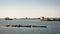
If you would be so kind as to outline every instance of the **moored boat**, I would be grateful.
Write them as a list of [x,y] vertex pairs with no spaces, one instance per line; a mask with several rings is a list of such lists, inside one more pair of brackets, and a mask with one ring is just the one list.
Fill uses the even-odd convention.
[[13,19],[6,17],[5,20],[13,20]]

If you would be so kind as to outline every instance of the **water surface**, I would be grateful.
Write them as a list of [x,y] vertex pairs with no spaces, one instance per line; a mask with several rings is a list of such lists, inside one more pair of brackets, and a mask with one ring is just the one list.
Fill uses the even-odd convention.
[[[60,21],[46,21],[34,20],[0,20],[0,34],[60,34]],[[20,25],[18,24],[25,25],[36,25],[43,26],[47,26],[47,28],[40,28],[42,27],[38,28],[34,27],[36,28],[31,27],[33,28],[21,27],[6,27],[3,25],[9,25],[7,24],[12,25]]]

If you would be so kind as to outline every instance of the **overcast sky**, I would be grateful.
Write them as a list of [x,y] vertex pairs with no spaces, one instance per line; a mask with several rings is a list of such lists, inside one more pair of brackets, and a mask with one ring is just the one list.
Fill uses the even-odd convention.
[[0,0],[0,17],[39,17],[43,16],[48,17],[60,17],[60,0]]

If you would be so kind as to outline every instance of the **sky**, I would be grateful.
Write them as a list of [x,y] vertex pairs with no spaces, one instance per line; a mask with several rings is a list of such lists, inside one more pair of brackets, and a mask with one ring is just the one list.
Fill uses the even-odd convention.
[[18,18],[27,17],[40,17],[44,16],[47,17],[60,17],[60,0],[0,0],[0,17],[14,17]]

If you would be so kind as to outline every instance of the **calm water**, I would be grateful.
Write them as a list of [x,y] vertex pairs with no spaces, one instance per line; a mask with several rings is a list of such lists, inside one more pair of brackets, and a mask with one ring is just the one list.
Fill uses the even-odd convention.
[[[46,21],[34,20],[0,20],[0,34],[60,34],[60,21]],[[21,27],[5,27],[3,26],[8,24],[11,25],[16,25],[14,24],[19,25],[19,24],[24,25],[43,25],[48,27],[46,28],[42,28],[40,27],[38,28],[39,27],[35,28],[31,27],[33,28]]]

